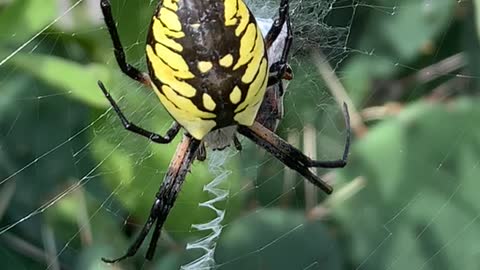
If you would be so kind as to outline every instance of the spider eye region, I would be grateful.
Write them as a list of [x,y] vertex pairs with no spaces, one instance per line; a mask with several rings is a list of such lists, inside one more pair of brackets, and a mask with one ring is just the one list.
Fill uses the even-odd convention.
[[160,2],[156,12],[153,17],[147,40],[146,50],[147,62],[153,89],[170,115],[195,138],[201,140],[212,130],[235,125],[252,125],[264,96],[268,80],[268,66],[264,39],[255,19],[244,2],[240,0],[165,0]]

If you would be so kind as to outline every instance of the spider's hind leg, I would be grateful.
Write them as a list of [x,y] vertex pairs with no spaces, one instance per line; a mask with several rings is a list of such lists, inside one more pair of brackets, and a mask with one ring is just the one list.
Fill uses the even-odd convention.
[[105,263],[114,263],[125,259],[134,256],[138,251],[155,223],[155,227],[147,252],[146,257],[147,261],[152,259],[160,236],[162,227],[170,211],[173,206],[191,165],[195,159],[199,147],[201,142],[193,138],[186,134],[178,146],[170,165],[159,190],[155,196],[155,201],[150,211],[150,216],[134,242],[123,256],[115,259],[111,259],[101,258]]
[[321,161],[313,160],[291,145],[272,131],[255,121],[251,127],[243,126],[239,126],[238,132],[247,137],[270,153],[289,167],[299,173],[312,183],[329,194],[332,192],[332,187],[313,174],[309,169],[311,167],[338,168],[346,166],[349,151],[351,134],[350,120],[348,112],[347,105],[344,103],[345,120],[347,128],[347,133],[344,151],[341,159],[330,161]]
[[343,107],[344,117],[346,129],[346,135],[343,154],[341,158],[341,159],[334,160],[330,161],[323,161],[313,160],[307,157],[309,159],[306,163],[306,165],[310,167],[333,168],[342,168],[347,165],[347,160],[349,152],[351,140],[351,130],[350,117],[347,105],[346,103],[343,103]]
[[299,162],[303,164],[303,166],[308,167],[334,168],[342,168],[347,165],[347,160],[349,152],[351,140],[351,131],[350,118],[347,105],[344,102],[343,107],[344,117],[346,129],[346,135],[344,147],[342,156],[340,159],[327,161],[313,160],[291,145],[279,137],[275,140],[275,144],[287,155],[292,157]]

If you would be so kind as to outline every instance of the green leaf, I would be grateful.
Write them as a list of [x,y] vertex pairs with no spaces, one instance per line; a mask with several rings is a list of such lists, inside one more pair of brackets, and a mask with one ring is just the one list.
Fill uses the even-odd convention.
[[14,0],[11,5],[8,5],[0,14],[0,42],[6,41],[14,43],[15,42],[24,42],[38,33],[56,18],[58,9],[57,8],[57,1],[53,0],[44,0],[40,1],[36,0]]
[[357,104],[360,106],[365,102],[364,99],[370,97],[375,78],[387,78],[396,72],[396,68],[387,58],[381,57],[373,57],[369,55],[355,55],[348,60],[348,63],[342,71],[343,72],[349,75],[342,78],[342,82],[349,93],[350,98]]
[[346,231],[350,232],[353,258],[359,269],[422,269],[426,270],[459,269],[478,269],[478,257],[472,250],[479,250],[480,226],[477,220],[480,209],[480,197],[478,197],[480,168],[478,161],[480,157],[480,109],[478,105],[479,99],[458,99],[446,105],[421,102],[409,106],[397,117],[385,121],[370,129],[368,135],[354,146],[348,166],[340,172],[343,179],[352,179],[357,176],[364,176],[368,185],[358,194],[338,207],[336,212]]
[[11,59],[11,64],[27,72],[38,79],[46,82],[62,93],[94,107],[103,108],[108,107],[108,102],[97,85],[97,81],[101,80],[105,82],[109,82],[109,70],[106,66],[99,64],[82,65],[76,62],[59,57],[36,54],[28,54],[20,53]]
[[[395,51],[394,55],[400,58],[402,62],[410,61],[420,53],[420,49],[426,45],[447,26],[454,14],[454,9],[457,3],[455,1],[445,0],[425,1],[410,0],[406,1],[402,1],[401,5],[396,7],[391,16],[382,16],[383,20],[376,22],[380,31],[385,37],[389,44]],[[398,2],[391,1],[394,4]]]
[[382,2],[385,12],[381,12],[374,10],[369,19],[367,28],[368,32],[363,34],[360,43],[361,49],[373,53],[378,56],[391,55],[395,56],[395,59],[389,59],[394,63],[398,62],[404,63],[412,60],[421,53],[421,49],[433,41],[445,28],[451,22],[457,2],[448,0],[423,1],[411,0],[403,0],[399,6],[398,1],[391,0]]
[[[360,36],[353,46],[354,50],[364,52],[359,54],[352,53],[347,65],[343,68],[343,72],[350,75],[342,78],[349,93],[357,104],[363,104],[366,98],[371,98],[371,89],[373,82],[379,79],[388,79],[397,74],[409,70],[402,68],[417,60],[422,60],[418,57],[438,52],[436,40],[446,29],[452,21],[458,2],[447,0],[435,0],[429,1],[407,0],[400,1],[396,0],[381,1],[381,8],[369,10],[371,14],[367,17],[363,32],[355,34]],[[368,1],[376,6],[378,1]],[[447,47],[444,43],[439,43],[438,46]]]

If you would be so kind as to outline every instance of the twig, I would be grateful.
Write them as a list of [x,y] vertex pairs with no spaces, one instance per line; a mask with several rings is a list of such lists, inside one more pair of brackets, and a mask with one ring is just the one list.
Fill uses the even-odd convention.
[[46,250],[44,251],[46,256],[48,256],[49,260],[48,258],[49,265],[48,269],[56,270],[60,270],[60,265],[57,254],[57,249],[55,243],[55,238],[54,233],[50,225],[46,224],[45,223],[43,227],[42,225],[42,235],[44,246]]
[[77,213],[76,218],[77,216],[77,223],[80,230],[80,239],[83,246],[89,246],[92,244],[93,240],[89,216],[85,198],[85,194],[83,189],[84,188],[80,187],[76,190],[74,195],[78,201]]
[[366,121],[370,121],[383,119],[383,118],[396,115],[403,109],[403,105],[400,103],[394,102],[390,102],[380,106],[374,106],[366,108],[361,111],[362,118]]
[[307,215],[307,219],[314,220],[320,219],[326,216],[330,213],[330,209],[349,199],[356,194],[366,186],[366,181],[361,175],[352,180],[330,196],[323,202],[314,207]]
[[[316,131],[314,127],[310,125],[305,125],[303,132],[303,152],[312,159],[315,160],[317,155],[316,150]],[[318,202],[317,188],[310,182],[308,180],[304,180],[305,204],[305,212],[309,212]],[[315,175],[317,172],[316,168],[312,168],[311,170]]]
[[[45,251],[37,247],[23,239],[20,238],[9,232],[6,232],[0,235],[0,239],[3,239],[12,249],[25,256],[29,258],[38,262],[42,262],[50,265],[50,257],[45,252]],[[70,269],[60,263],[59,262],[60,269],[65,270]]]
[[451,73],[465,66],[466,64],[464,53],[457,53],[438,62],[422,69],[410,76],[403,79],[411,83],[420,83],[422,84],[430,82],[438,78],[449,74],[453,76],[456,75]]
[[[438,62],[421,69],[414,73],[402,78],[394,80],[380,80],[375,88],[374,93],[382,94],[383,100],[391,101],[400,99],[403,95],[408,87],[428,83],[446,75],[450,75],[453,78],[464,78],[466,77],[461,75],[452,73],[462,68],[466,65],[466,61],[464,53],[457,53]],[[375,101],[379,102],[378,97]]]
[[460,89],[464,89],[467,87],[465,87],[468,82],[469,81],[465,78],[461,77],[455,77],[441,84],[432,90],[430,94],[427,98],[428,99],[434,101],[440,102],[445,101],[450,97],[454,96],[456,92]]
[[4,184],[2,189],[0,191],[0,220],[1,220],[7,209],[10,204],[11,200],[12,199],[16,189],[16,186],[15,182],[9,182],[5,184]]
[[[284,196],[282,196],[281,206],[282,205],[286,207],[288,206],[292,196],[289,192],[292,192],[295,185],[295,179],[296,175],[295,171],[292,170],[287,167],[284,169],[283,180],[283,192],[288,194]],[[295,132],[289,131],[287,137],[287,141],[292,145],[295,147],[298,147],[300,143],[299,142],[299,137],[297,132]]]
[[[16,183],[15,181],[12,181],[5,183],[1,185],[0,186],[4,188],[0,189],[0,220],[1,220],[7,209],[10,204],[11,200],[12,199],[16,189]],[[7,173],[11,175],[14,171],[15,171],[14,166],[7,157],[3,149],[0,149],[0,164],[2,168],[4,168]]]

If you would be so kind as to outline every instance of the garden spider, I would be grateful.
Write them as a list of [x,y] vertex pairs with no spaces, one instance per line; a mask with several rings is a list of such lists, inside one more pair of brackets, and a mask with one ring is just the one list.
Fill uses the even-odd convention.
[[[105,262],[113,263],[135,255],[153,226],[152,236],[145,259],[152,259],[164,223],[174,203],[191,165],[195,159],[205,160],[205,148],[222,149],[233,143],[238,150],[242,148],[236,136],[237,132],[250,139],[328,194],[332,192],[332,188],[308,169],[312,167],[336,168],[345,167],[350,143],[350,127],[348,111],[344,103],[344,109],[347,133],[343,156],[340,160],[326,161],[312,160],[274,133],[281,114],[276,113],[281,106],[283,92],[282,79],[291,77],[287,59],[292,39],[290,24],[288,0],[281,0],[278,16],[264,39],[255,20],[243,0],[160,0],[153,17],[147,39],[146,51],[149,74],[144,73],[127,63],[112,14],[109,0],[100,0],[101,7],[108,30],[113,43],[115,57],[122,72],[131,78],[152,88],[174,121],[164,137],[129,122],[100,80],[99,86],[115,111],[125,129],[145,137],[156,143],[165,144],[170,143],[183,126],[186,131],[178,147],[155,199],[148,218],[140,233],[124,255],[115,259],[101,259]],[[281,32],[285,24],[287,31],[280,57],[268,67],[266,54]]]

